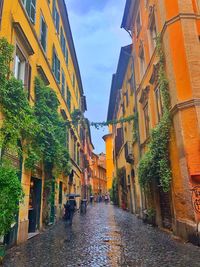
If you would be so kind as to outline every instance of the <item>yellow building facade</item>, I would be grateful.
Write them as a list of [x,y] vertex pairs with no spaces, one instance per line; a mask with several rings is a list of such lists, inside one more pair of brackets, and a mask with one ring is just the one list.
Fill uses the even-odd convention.
[[[11,69],[16,78],[22,80],[24,86],[24,90],[27,90],[31,105],[34,105],[35,98],[34,91],[34,83],[35,77],[39,76],[44,82],[47,85],[55,91],[60,104],[59,110],[63,118],[70,120],[70,115],[75,109],[79,109],[84,112],[86,107],[79,68],[70,27],[65,0],[46,0],[40,1],[36,0],[16,0],[14,1],[1,1],[1,19],[0,38],[5,37],[14,47],[13,63]],[[18,221],[11,231],[7,238],[9,245],[22,242],[39,231],[44,226],[43,215],[43,197],[44,179],[43,166],[38,166],[36,172],[32,173],[25,170],[22,163],[22,171],[21,180],[25,194],[24,201],[20,206]],[[80,150],[82,145],[79,133],[79,127],[76,128],[72,126],[70,130],[66,135],[66,143],[68,144],[71,161],[72,171],[69,177],[56,177],[56,184],[54,185],[55,197],[55,202],[51,210],[51,222],[53,223],[62,215],[63,209],[63,205],[66,201],[66,194],[73,193],[81,194],[81,180],[82,170],[80,167]]]
[[106,167],[107,185],[107,191],[110,191],[112,187],[112,184],[114,176],[114,171],[113,154],[113,138],[112,133],[111,133],[104,136],[103,137],[104,142],[105,140],[106,152]]
[[[117,181],[118,184],[119,204],[123,209],[127,209],[132,212],[139,214],[141,213],[141,192],[137,175],[135,175],[135,166],[139,160],[138,146],[136,140],[136,133],[134,127],[134,121],[132,120],[128,122],[114,124],[109,128],[110,132],[110,137],[112,137],[113,147],[112,153],[114,160],[114,170],[113,175]],[[123,118],[127,118],[133,115],[136,109],[133,82],[133,61],[131,55],[132,45],[127,45],[129,46],[122,47],[120,53],[117,70],[115,74],[113,75],[109,103],[107,121],[118,121]]]

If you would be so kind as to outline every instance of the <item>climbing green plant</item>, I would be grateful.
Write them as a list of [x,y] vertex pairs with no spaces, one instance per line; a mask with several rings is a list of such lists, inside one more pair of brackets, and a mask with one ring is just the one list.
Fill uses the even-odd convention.
[[119,204],[119,200],[118,187],[118,179],[119,178],[115,177],[112,182],[112,188],[110,190],[110,195],[111,201],[112,201],[114,205],[118,205]]
[[[12,59],[13,47],[4,38],[0,40],[0,110],[4,118],[1,126],[0,133],[0,146],[2,150],[1,156],[7,148],[18,153],[22,153],[21,149],[25,150],[25,139],[27,146],[33,136],[35,136],[38,129],[37,126],[37,122],[34,117],[33,111],[29,104],[25,90],[24,90],[22,82],[14,78],[10,72],[10,63]],[[19,146],[19,142],[21,143],[22,147]]]
[[[111,125],[122,124],[127,122],[129,123],[133,121],[136,122],[137,120],[137,114],[133,114],[135,115],[132,115],[118,119],[111,120],[99,122],[90,122],[89,120],[89,124],[91,127],[95,127],[97,130],[103,127],[105,127]],[[85,120],[83,113],[79,110],[77,109],[71,114],[72,120],[68,122],[69,126],[70,124],[75,125],[83,123]]]
[[68,175],[70,171],[69,160],[69,155],[68,151],[66,147],[66,133],[67,129],[64,121],[58,112],[59,102],[55,91],[48,87],[37,77],[35,80],[35,99],[34,114],[38,124],[39,130],[37,135],[33,141],[32,146],[29,157],[34,160],[38,156],[43,163],[46,169],[52,171],[56,174],[65,173],[63,174]]
[[157,51],[159,58],[158,84],[160,89],[163,106],[163,115],[160,121],[154,129],[152,130],[148,147],[148,151],[144,155],[139,164],[138,170],[139,180],[142,187],[146,187],[154,179],[158,180],[164,192],[166,192],[170,190],[171,172],[169,158],[169,149],[170,131],[171,125],[170,110],[170,98],[169,94],[168,83],[165,72],[165,61],[164,54],[162,48],[161,38],[160,35],[157,39]]
[[22,83],[17,81],[12,75],[10,71],[10,64],[12,60],[13,46],[9,44],[5,38],[1,38],[0,41],[0,112],[4,119],[1,121],[0,136],[0,208],[0,237],[6,234],[10,230],[11,224],[15,222],[16,216],[19,208],[18,203],[23,199],[23,191],[18,175],[17,170],[9,164],[9,161],[4,156],[6,148],[11,152],[17,155],[22,152],[19,143],[23,143],[24,139],[28,138],[32,135],[32,131],[28,129],[27,124],[33,126],[33,119],[31,111],[28,107],[25,94],[21,91]]
[[19,179],[17,171],[12,167],[10,166],[1,165],[0,168],[0,222],[0,237],[3,236],[9,232],[12,223],[15,223],[17,214],[19,209],[19,202],[23,200],[24,195],[22,190],[21,183]]

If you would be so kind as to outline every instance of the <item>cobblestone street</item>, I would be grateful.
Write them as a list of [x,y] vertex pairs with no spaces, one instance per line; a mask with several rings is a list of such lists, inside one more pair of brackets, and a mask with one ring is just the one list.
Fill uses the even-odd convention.
[[74,218],[73,226],[71,227],[61,221],[55,226],[20,246],[15,247],[8,252],[4,262],[4,267],[58,267],[65,266],[76,267],[80,266],[87,267],[93,267],[108,266],[112,267],[119,266],[142,266],[162,267],[166,266],[170,267],[177,266],[183,267],[200,266],[200,249],[190,244],[185,244],[179,241],[174,240],[170,235],[157,229],[145,224],[133,215],[110,205],[106,205],[102,203],[88,208],[87,214],[82,216],[78,212]]

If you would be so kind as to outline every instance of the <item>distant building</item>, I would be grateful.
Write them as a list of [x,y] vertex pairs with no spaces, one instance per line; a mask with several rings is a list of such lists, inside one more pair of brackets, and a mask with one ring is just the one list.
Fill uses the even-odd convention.
[[92,169],[92,186],[93,184],[92,190],[94,195],[99,195],[97,194],[104,195],[107,193],[107,185],[106,166],[106,158],[104,153],[102,153],[98,155],[94,153],[92,153],[92,162],[93,160]]
[[112,134],[108,134],[102,137],[105,142],[106,148],[106,169],[107,183],[107,187],[108,191],[110,191],[112,187],[113,177],[114,179],[114,174],[113,151],[113,138]]

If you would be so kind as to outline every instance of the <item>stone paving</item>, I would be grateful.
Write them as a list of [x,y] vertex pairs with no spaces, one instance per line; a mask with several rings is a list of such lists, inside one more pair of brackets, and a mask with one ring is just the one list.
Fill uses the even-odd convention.
[[74,216],[73,226],[71,227],[62,221],[58,223],[53,227],[22,245],[9,250],[4,262],[4,267],[76,267],[80,266],[85,267],[115,267],[119,266],[126,267],[162,267],[172,267],[176,266],[183,267],[200,267],[200,248],[173,239],[172,236],[155,228],[145,224],[133,215],[109,204],[102,203],[89,207],[86,215],[81,215],[78,213]]

